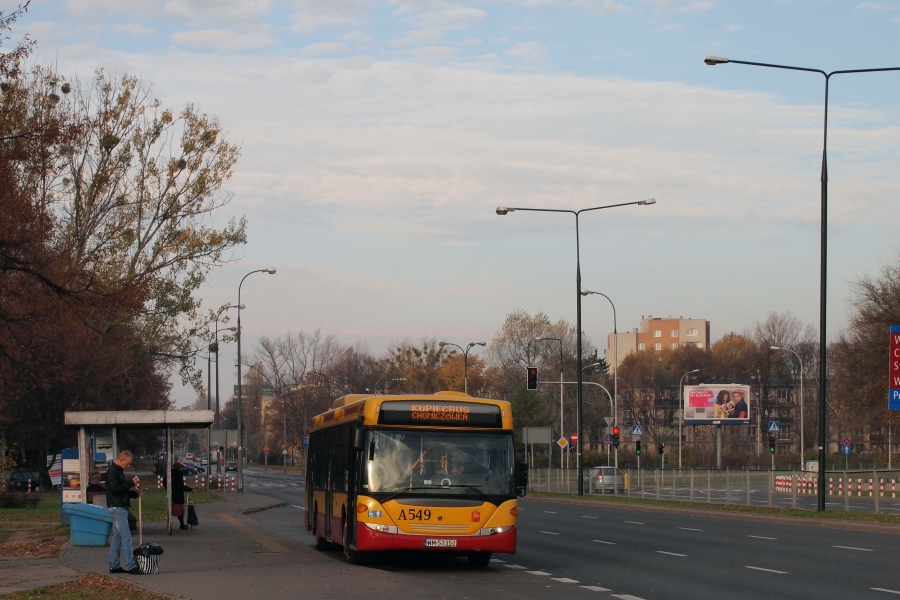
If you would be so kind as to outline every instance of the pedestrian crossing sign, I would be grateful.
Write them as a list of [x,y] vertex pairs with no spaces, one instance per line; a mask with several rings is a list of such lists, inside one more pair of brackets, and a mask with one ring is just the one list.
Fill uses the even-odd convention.
[[643,429],[641,425],[633,425],[631,429],[631,436],[634,437],[641,437],[643,433]]
[[768,433],[780,433],[781,430],[779,421],[769,421],[768,424]]

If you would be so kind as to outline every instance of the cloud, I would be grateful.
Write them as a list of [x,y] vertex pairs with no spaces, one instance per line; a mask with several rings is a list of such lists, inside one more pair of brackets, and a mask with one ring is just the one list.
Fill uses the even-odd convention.
[[612,0],[515,0],[517,4],[521,5],[527,8],[552,7],[572,7],[605,15],[618,15],[627,13],[632,10],[628,5]]
[[679,31],[683,28],[683,24],[681,23],[670,23],[661,27],[662,30],[667,31]]
[[545,58],[546,54],[549,49],[545,44],[537,41],[528,41],[524,42],[520,42],[504,53],[507,56],[527,62],[535,63],[541,61]]
[[278,42],[271,34],[264,32],[238,33],[228,30],[208,30],[193,30],[178,32],[172,35],[171,39],[175,45],[214,49],[220,52],[237,52],[268,47]]
[[645,4],[648,4],[658,11],[663,12],[698,13],[709,11],[716,7],[717,2],[710,0],[643,0]]
[[291,31],[295,33],[309,33],[324,28],[357,28],[364,24],[369,14],[369,4],[363,0],[295,0],[294,5],[295,11],[291,15],[292,24]]
[[893,10],[897,10],[899,7],[896,5],[881,3],[862,2],[857,7],[858,10],[876,10],[880,11]]
[[157,31],[154,28],[145,26],[137,23],[133,23],[121,24],[117,23],[109,25],[111,30],[116,33],[125,34],[135,37],[143,37],[151,35]]
[[312,44],[299,51],[299,56],[308,57],[329,56],[340,55],[349,53],[349,48],[344,44],[336,42],[322,42]]
[[118,0],[65,0],[65,9],[70,13],[80,18],[88,18],[95,15],[126,14],[145,19],[172,21],[179,21],[194,25],[214,23],[227,24],[240,27],[257,25],[262,18],[272,13],[273,0],[129,0],[125,2]]
[[440,0],[394,0],[393,4],[399,5],[393,14],[397,16],[411,16],[419,27],[429,29],[457,29],[468,28],[475,22],[481,20],[487,15],[486,11]]

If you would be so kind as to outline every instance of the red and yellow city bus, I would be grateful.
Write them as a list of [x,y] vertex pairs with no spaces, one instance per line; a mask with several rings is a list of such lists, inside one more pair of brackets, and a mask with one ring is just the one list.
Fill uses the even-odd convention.
[[320,550],[340,546],[349,563],[360,564],[372,552],[403,550],[465,554],[473,567],[485,567],[494,553],[516,553],[517,496],[524,495],[527,484],[527,466],[515,461],[512,412],[509,402],[475,398],[460,392],[439,392],[433,395],[388,395],[352,394],[336,399],[329,411],[314,417],[310,434],[307,469],[307,527]]

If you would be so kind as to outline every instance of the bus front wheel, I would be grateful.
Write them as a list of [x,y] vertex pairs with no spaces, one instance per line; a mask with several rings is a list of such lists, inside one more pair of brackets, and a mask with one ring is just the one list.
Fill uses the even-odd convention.
[[490,562],[492,554],[491,552],[472,552],[467,555],[469,565],[474,568],[486,568]]

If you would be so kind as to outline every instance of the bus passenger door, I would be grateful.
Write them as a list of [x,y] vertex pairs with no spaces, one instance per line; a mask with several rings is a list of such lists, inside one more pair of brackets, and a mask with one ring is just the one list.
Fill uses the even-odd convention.
[[335,462],[335,431],[331,430],[326,433],[327,461],[327,476],[325,484],[325,527],[324,536],[327,541],[332,542],[332,519],[334,495],[334,489],[336,477],[334,472]]

